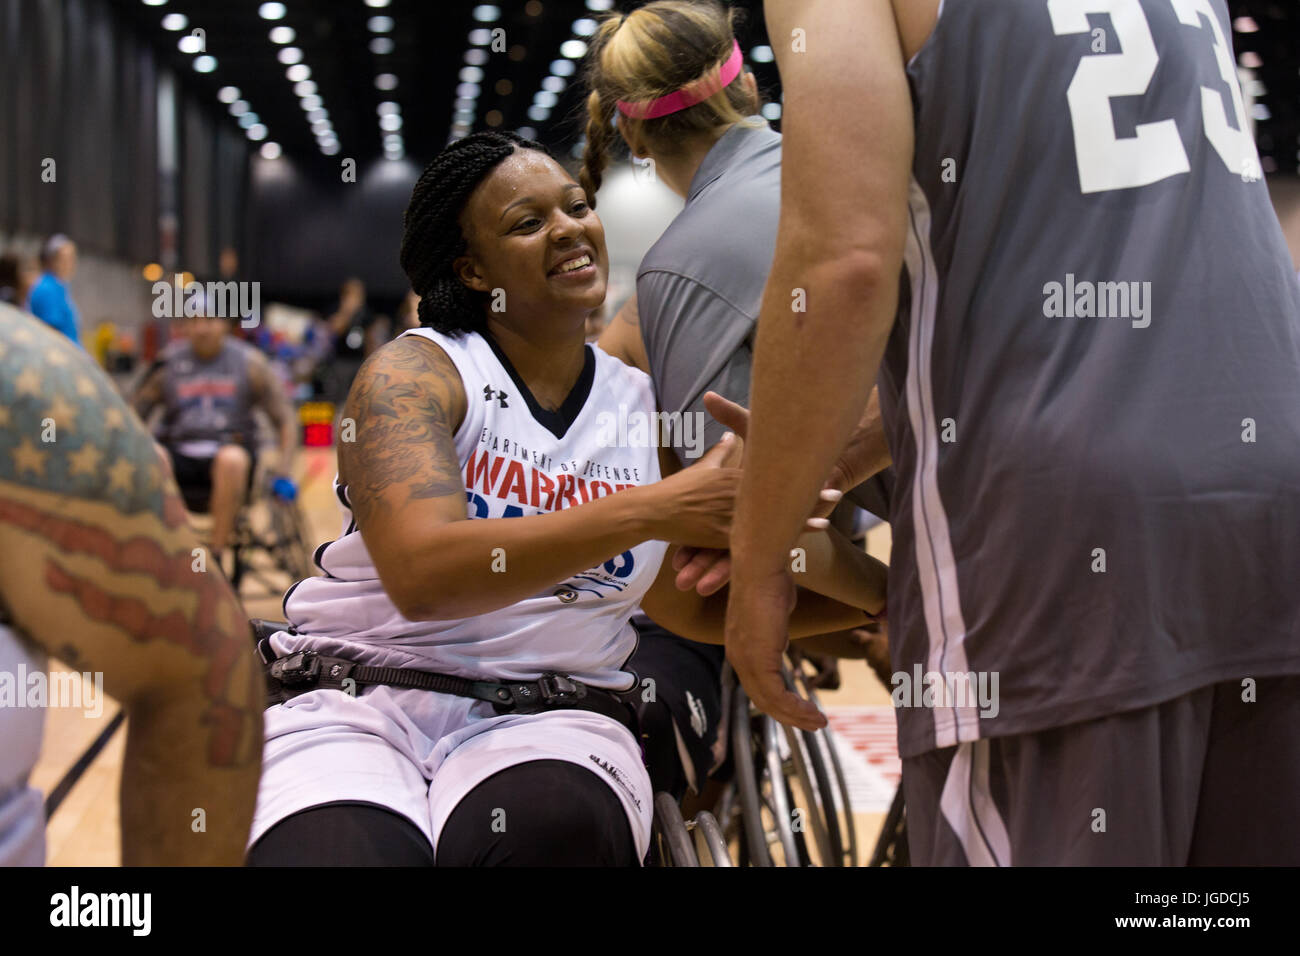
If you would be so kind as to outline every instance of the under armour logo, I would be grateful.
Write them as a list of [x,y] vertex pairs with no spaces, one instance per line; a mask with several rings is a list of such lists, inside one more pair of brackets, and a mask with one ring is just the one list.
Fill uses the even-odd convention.
[[494,397],[500,402],[499,407],[504,408],[509,407],[507,401],[508,395],[504,391],[494,390],[491,385],[485,385],[483,390],[485,402],[491,402]]

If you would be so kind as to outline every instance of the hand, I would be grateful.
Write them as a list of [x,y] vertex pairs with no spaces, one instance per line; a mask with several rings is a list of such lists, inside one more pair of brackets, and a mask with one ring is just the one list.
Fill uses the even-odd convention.
[[796,599],[796,588],[790,572],[785,570],[759,576],[742,567],[736,569],[729,594],[725,632],[726,653],[742,685],[758,709],[784,723],[808,730],[816,730],[826,725],[825,717],[812,703],[786,688],[782,672],[783,653],[788,643],[788,621]]
[[734,435],[727,435],[694,464],[645,489],[656,497],[651,500],[650,511],[655,527],[654,537],[674,543],[721,549],[728,543],[736,493],[739,485],[740,469],[736,466],[741,455],[740,442]]
[[[731,567],[729,550],[718,548],[705,549],[682,547],[673,555],[673,567],[678,573],[674,584],[679,590],[686,591],[693,588],[702,596],[712,595],[726,585],[730,577]],[[704,405],[714,419],[745,439],[751,414],[744,406],[726,399],[710,390],[703,397]],[[831,488],[828,483],[818,507],[806,524],[810,530],[823,530],[828,524],[827,516],[842,496],[843,490]]]

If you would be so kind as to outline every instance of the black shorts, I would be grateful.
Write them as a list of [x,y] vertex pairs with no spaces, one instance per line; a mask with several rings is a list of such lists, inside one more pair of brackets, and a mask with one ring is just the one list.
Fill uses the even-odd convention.
[[[723,646],[698,643],[675,635],[641,616],[633,620],[639,635],[638,645],[627,666],[641,679],[639,710],[647,768],[655,791],[667,791],[680,800],[688,788],[701,789],[715,761],[715,745],[722,716],[721,670],[725,655]],[[677,741],[679,735],[689,758],[689,776],[684,768]]]
[[[192,512],[205,513],[209,510],[212,487],[212,473],[213,457],[193,457],[185,455],[172,446],[165,446],[171,459],[174,476],[187,509]],[[251,492],[253,485],[253,477],[256,472],[257,458],[255,451],[246,447],[251,459],[246,493]]]

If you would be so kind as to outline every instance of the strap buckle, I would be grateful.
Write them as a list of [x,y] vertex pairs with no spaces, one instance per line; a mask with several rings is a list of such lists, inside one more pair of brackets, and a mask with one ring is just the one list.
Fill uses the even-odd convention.
[[320,675],[320,662],[316,653],[312,651],[301,651],[272,662],[269,668],[270,676],[285,686],[294,686],[316,683]]
[[586,695],[587,689],[585,685],[566,676],[551,672],[543,674],[539,679],[537,684],[545,705],[552,706],[575,700],[582,700]]

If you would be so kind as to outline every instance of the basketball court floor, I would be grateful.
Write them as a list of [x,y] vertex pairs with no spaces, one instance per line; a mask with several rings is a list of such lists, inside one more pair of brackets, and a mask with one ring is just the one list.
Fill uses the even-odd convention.
[[[839,690],[818,692],[837,740],[858,834],[858,864],[866,863],[899,779],[893,712],[887,692],[863,661],[841,661]],[[47,824],[47,863],[51,866],[120,866],[118,793],[126,736],[124,724],[117,727],[62,800]],[[31,783],[49,796],[118,714],[117,703],[106,697],[100,713],[92,717],[80,709],[51,707],[47,710],[42,756],[33,773]],[[330,489],[336,466],[333,449],[305,448],[298,455],[295,477],[313,545],[339,534],[337,500]],[[240,596],[248,617],[282,620],[281,596],[292,581],[271,571],[263,584],[250,574],[242,583]],[[868,533],[868,551],[887,562],[890,545],[888,525],[880,524]],[[51,670],[62,669],[60,662],[50,661]]]

